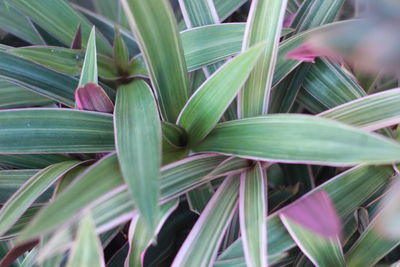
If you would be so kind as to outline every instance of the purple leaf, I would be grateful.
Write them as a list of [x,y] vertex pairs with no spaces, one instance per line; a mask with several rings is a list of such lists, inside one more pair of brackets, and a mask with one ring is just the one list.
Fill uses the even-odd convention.
[[83,110],[96,111],[106,113],[113,113],[114,107],[112,102],[102,87],[94,83],[87,83],[82,87],[77,88],[75,92],[75,97],[76,105],[78,109]]
[[307,62],[315,63],[315,59],[318,57],[322,57],[323,56],[328,57],[332,60],[339,64],[343,64],[343,59],[337,54],[331,51],[324,51],[320,49],[317,49],[306,43],[306,44],[302,45],[287,53],[286,58],[289,59],[297,60]]
[[289,28],[291,25],[294,19],[296,14],[292,13],[294,14],[290,14],[287,16],[286,17],[283,22],[283,27],[285,28]]
[[335,237],[340,236],[341,228],[341,223],[333,203],[326,192],[322,190],[312,194],[304,196],[290,205],[283,209],[280,213],[284,216],[304,227],[318,234],[329,237]]
[[2,259],[0,262],[0,267],[8,267],[12,265],[12,264],[15,260],[26,252],[30,250],[38,244],[39,242],[38,240],[34,240],[34,241],[29,242],[18,245],[14,247],[9,251],[7,253]]
[[80,50],[81,48],[82,39],[82,35],[81,24],[80,24],[76,32],[73,40],[71,45],[71,49],[75,49]]

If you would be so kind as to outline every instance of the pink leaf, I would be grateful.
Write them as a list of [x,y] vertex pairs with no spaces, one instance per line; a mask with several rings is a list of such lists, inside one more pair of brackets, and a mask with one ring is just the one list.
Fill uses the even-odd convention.
[[320,49],[317,49],[306,43],[302,45],[287,53],[286,58],[289,59],[297,60],[307,62],[315,63],[315,59],[318,57],[322,57],[323,56],[328,57],[332,60],[339,64],[343,64],[343,59],[337,54],[331,51],[324,51]]
[[83,110],[96,111],[106,113],[113,113],[114,107],[112,102],[102,87],[94,83],[88,83],[81,87],[77,88],[75,92],[75,97],[76,105],[78,109]]
[[281,212],[282,215],[310,230],[321,235],[329,237],[335,237],[340,236],[341,228],[341,223],[333,203],[326,192],[322,190],[310,195],[306,195],[285,208]]
[[289,14],[284,20],[283,23],[283,27],[285,28],[289,28],[291,25],[295,17],[295,16],[294,12],[293,14]]

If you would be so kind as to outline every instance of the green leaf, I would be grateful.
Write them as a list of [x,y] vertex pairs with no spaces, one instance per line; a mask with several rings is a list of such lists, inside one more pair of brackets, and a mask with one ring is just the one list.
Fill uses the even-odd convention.
[[180,111],[188,99],[188,82],[186,66],[182,46],[173,12],[169,4],[166,0],[150,0],[146,1],[136,0],[123,0],[122,3],[132,29],[137,39],[147,65],[152,83],[157,93],[160,109],[164,120],[175,123]]
[[67,48],[51,46],[31,46],[25,47],[11,48],[6,50],[7,52],[21,57],[29,60],[53,70],[66,74],[73,76],[77,76],[80,74],[83,63],[84,58],[83,54],[80,50],[76,50]]
[[228,1],[224,0],[214,0],[214,3],[217,10],[218,14],[222,21],[224,20],[235,11],[248,0],[232,0]]
[[[393,169],[387,166],[359,166],[348,170],[332,178],[327,182],[312,190],[309,194],[323,190],[327,192],[332,200],[340,217],[343,218],[351,214],[374,193],[380,190],[386,185],[393,173]],[[277,213],[268,216],[268,255],[273,255],[283,253],[296,245],[282,224]],[[244,263],[242,243],[242,239],[238,239],[235,243],[228,248],[219,258],[219,260],[237,259],[241,257]]]
[[120,9],[119,5],[119,1],[100,0],[99,0],[92,1],[96,11],[96,13],[100,14],[104,16],[112,21],[116,22],[118,21],[119,9]]
[[52,164],[70,160],[72,159],[64,155],[58,154],[0,154],[0,162],[1,162],[0,166],[3,166],[7,168],[28,169],[39,169],[44,168]]
[[115,65],[119,70],[121,72],[126,71],[128,66],[129,60],[129,52],[126,44],[124,40],[121,35],[120,31],[116,26],[115,30],[115,34],[113,46],[113,57],[115,64]]
[[112,116],[107,114],[84,111],[80,111],[69,109],[48,109],[42,108],[36,109],[6,110],[0,112],[0,123],[2,127],[0,130],[0,153],[4,153],[55,152],[101,152],[114,150]]
[[308,229],[304,227],[292,220],[282,216],[281,218],[294,239],[296,240],[301,249],[312,262],[317,266],[347,266],[345,262],[339,238],[329,238],[318,235]]
[[[2,170],[0,173],[0,203],[4,203],[31,177],[36,174],[40,170]],[[51,191],[48,190],[40,196],[35,202],[43,202],[48,200],[51,196]]]
[[31,22],[28,18],[20,13],[14,8],[10,6],[5,7],[6,3],[6,0],[0,0],[0,22],[1,28],[26,41],[33,44],[44,44],[44,42]]
[[76,78],[57,73],[46,68],[0,50],[0,75],[1,79],[17,85],[56,101],[70,107],[74,107],[74,89],[76,88],[78,81]]
[[[24,230],[19,237],[19,240],[27,240],[36,236],[37,234],[50,231],[56,226],[68,219],[77,212],[96,199],[123,184],[123,180],[119,173],[119,168],[116,156],[113,154],[104,158],[89,168],[69,187],[65,190],[61,192],[59,196],[49,205],[45,209],[41,209],[39,213]],[[110,179],[103,179],[99,180],[98,177],[106,177]]]
[[292,115],[273,115],[227,122],[219,124],[202,143],[192,149],[197,152],[214,152],[254,159],[292,163],[298,162],[336,166],[348,166],[362,163],[379,164],[390,163],[400,161],[400,145],[393,141],[372,133],[367,133],[350,126],[334,121],[306,115]]
[[303,84],[303,88],[300,92],[301,96],[303,90],[305,91],[315,99],[315,100],[328,108],[332,108],[338,105],[357,99],[366,95],[365,91],[361,87],[344,69],[335,64],[330,62],[325,59],[317,59],[310,70]]
[[351,101],[321,113],[318,116],[343,122],[361,128],[365,130],[372,131],[396,124],[400,123],[400,109],[398,104],[400,100],[400,89],[392,89],[364,97]]
[[63,175],[69,170],[81,162],[73,161],[67,161],[69,162],[58,163],[50,166],[44,169],[36,174],[25,183],[4,205],[0,211],[0,235],[4,234],[21,216],[38,197],[58,179]]
[[96,45],[95,32],[95,28],[93,27],[89,37],[88,42],[86,47],[86,51],[82,68],[80,79],[77,87],[81,87],[87,83],[98,83],[97,59]]
[[240,118],[251,117],[268,113],[268,108],[271,88],[273,80],[273,76],[278,52],[280,35],[287,2],[287,0],[256,0],[252,1],[246,25],[245,35],[243,41],[242,52],[251,46],[262,42],[266,42],[267,46],[243,88],[238,97],[238,114]]
[[[143,259],[144,261],[143,255],[148,247],[150,246],[153,239],[154,239],[154,235],[148,232],[146,223],[142,219],[138,214],[132,219],[130,224],[128,236],[129,242],[130,247],[129,248],[128,256],[126,260],[126,266],[144,266]],[[179,202],[178,200],[173,200],[161,206],[159,215],[157,219],[157,226],[156,235],[159,232],[167,219],[171,214],[178,206]]]
[[384,209],[382,211],[378,213],[374,219],[370,222],[368,226],[357,240],[345,255],[347,266],[351,267],[366,266],[364,267],[374,266],[382,258],[399,245],[399,239],[392,237],[387,237],[382,234],[381,225],[383,220],[387,219]]
[[188,133],[188,142],[189,146],[193,146],[203,139],[214,127],[245,82],[247,78],[257,61],[265,45],[260,44],[255,47],[250,49],[227,63],[222,67],[211,77],[205,81],[189,100],[183,109],[178,119],[178,124],[185,128]]
[[304,196],[292,204],[282,209],[280,213],[280,218],[294,240],[305,255],[317,266],[346,266],[340,240],[342,226],[334,206],[326,191],[321,190],[317,192]]
[[5,81],[0,81],[0,109],[11,108],[28,107],[44,105],[52,103],[53,102],[49,99],[35,93],[29,91],[24,88]]
[[71,254],[68,260],[67,267],[82,267],[89,266],[98,267],[105,266],[103,251],[100,241],[97,235],[94,223],[90,213],[89,213],[84,216],[80,222],[77,235],[77,239],[72,249]]
[[219,23],[218,15],[214,5],[212,1],[202,0],[180,0],[179,2],[183,17],[185,21],[187,28],[190,28],[202,26],[210,24],[215,24]]
[[227,228],[236,208],[238,199],[239,179],[236,177],[228,177],[219,188],[210,201],[202,213],[183,244],[175,258],[171,266],[175,267],[182,266],[210,266],[216,257],[220,243],[222,242],[223,234]]
[[124,179],[128,186],[129,191],[134,202],[138,208],[143,219],[149,228],[149,233],[155,230],[159,210],[158,203],[160,195],[159,186],[159,182],[161,159],[161,126],[157,109],[150,87],[142,80],[135,80],[129,84],[119,87],[117,93],[117,98],[115,112],[115,126],[116,148],[121,169]]
[[[70,219],[84,209],[92,206],[95,201],[102,197],[105,199],[105,202],[94,210],[96,224],[100,225],[104,228],[109,229],[107,223],[116,219],[121,214],[131,213],[134,209],[133,203],[129,196],[120,171],[116,155],[112,154],[93,165],[78,178],[77,181],[59,195],[46,209],[42,210],[32,223],[24,231],[20,236],[20,240],[27,240],[37,235],[51,230]],[[247,160],[235,158],[227,158],[223,156],[212,154],[213,155],[206,154],[186,158],[182,160],[165,166],[160,169],[162,173],[160,183],[162,201],[168,201],[178,197],[191,189],[211,180],[219,177],[239,172],[248,167]],[[109,202],[116,198],[117,206]],[[97,179],[101,176],[104,179]],[[96,187],[92,186],[96,183]]]
[[[26,15],[34,22],[65,45],[69,46],[73,40],[77,29],[80,24],[82,28],[83,46],[84,49],[91,29],[91,26],[89,22],[72,8],[66,1],[42,0],[28,1],[30,0],[13,0],[11,2],[13,6]],[[104,54],[111,55],[111,46],[98,34],[97,40],[99,52]]]
[[244,246],[244,250],[247,266],[267,266],[267,259],[265,251],[267,250],[267,234],[266,229],[267,205],[265,187],[266,189],[266,177],[264,177],[263,170],[260,163],[258,161],[253,168],[241,174],[240,183],[239,212],[241,234]]

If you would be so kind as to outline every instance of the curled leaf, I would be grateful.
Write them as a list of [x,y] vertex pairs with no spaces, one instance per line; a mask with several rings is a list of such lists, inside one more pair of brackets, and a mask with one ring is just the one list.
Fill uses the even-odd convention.
[[94,83],[87,83],[82,87],[77,88],[75,94],[75,98],[76,104],[78,109],[83,110],[96,111],[106,113],[113,113],[114,107],[112,102],[102,87]]

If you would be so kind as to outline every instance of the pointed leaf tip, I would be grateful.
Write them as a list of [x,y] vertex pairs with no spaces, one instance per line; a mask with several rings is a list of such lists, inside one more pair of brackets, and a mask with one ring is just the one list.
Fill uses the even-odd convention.
[[340,236],[341,230],[341,223],[333,203],[326,191],[322,191],[324,190],[305,196],[282,210],[280,214],[318,234],[329,237],[335,237]]
[[88,83],[81,87],[77,88],[75,92],[75,97],[76,105],[78,109],[83,110],[96,111],[106,113],[113,113],[114,107],[112,102],[102,87],[94,83]]

